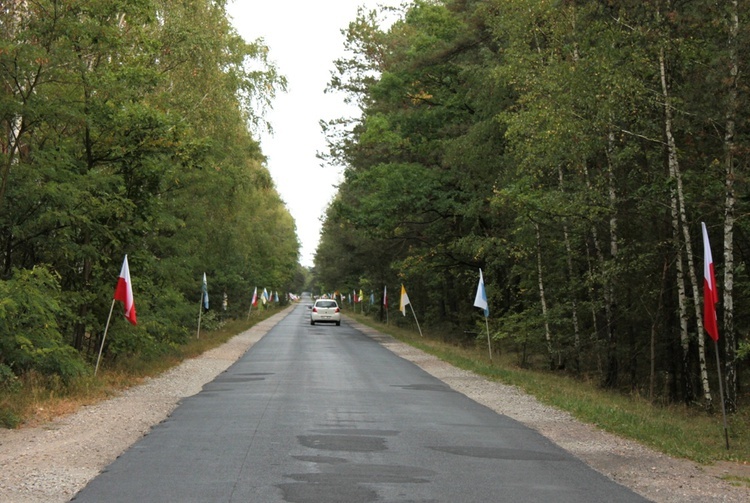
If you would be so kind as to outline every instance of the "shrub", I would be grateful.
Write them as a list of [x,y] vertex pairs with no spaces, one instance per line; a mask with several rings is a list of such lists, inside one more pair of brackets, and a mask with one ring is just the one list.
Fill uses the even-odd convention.
[[[9,369],[11,374],[18,376],[31,371],[36,371],[43,375],[57,376],[65,383],[87,372],[87,367],[77,352],[65,343],[58,327],[57,318],[60,312],[60,290],[58,278],[44,267],[36,267],[30,270],[15,270],[9,280],[0,282],[0,368]],[[7,371],[0,370],[0,383]]]
[[0,364],[0,391],[11,392],[17,392],[20,388],[20,383],[17,377],[10,367],[4,364]]

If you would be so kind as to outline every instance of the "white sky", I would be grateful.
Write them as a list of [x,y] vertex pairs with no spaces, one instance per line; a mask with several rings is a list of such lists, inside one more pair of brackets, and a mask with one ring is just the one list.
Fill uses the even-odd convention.
[[296,222],[297,232],[301,245],[301,262],[303,266],[312,266],[314,254],[318,244],[322,217],[334,195],[341,178],[340,168],[322,165],[316,154],[325,150],[325,140],[318,121],[353,115],[357,112],[343,104],[343,95],[323,93],[333,69],[333,61],[344,54],[343,47],[344,37],[340,32],[355,18],[358,6],[363,5],[370,9],[380,5],[400,5],[400,0],[230,0],[227,10],[239,34],[249,42],[261,37],[269,48],[269,59],[288,80],[287,92],[278,94],[267,117],[274,130],[273,136],[262,134],[261,147],[268,160],[267,166],[283,199]]

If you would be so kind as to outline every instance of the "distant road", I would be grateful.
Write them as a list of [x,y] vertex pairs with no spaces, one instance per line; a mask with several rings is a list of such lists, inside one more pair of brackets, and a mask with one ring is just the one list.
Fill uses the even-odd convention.
[[114,462],[75,497],[74,502],[155,502],[424,503],[497,502],[592,503],[639,502],[648,501],[596,472],[531,429],[470,400],[350,326],[310,325],[308,306],[304,301],[258,342],[245,355],[198,394],[184,400],[172,415]]

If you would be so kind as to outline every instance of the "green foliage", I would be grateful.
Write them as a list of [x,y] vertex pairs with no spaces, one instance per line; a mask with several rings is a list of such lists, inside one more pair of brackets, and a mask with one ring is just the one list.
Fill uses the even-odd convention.
[[17,391],[20,387],[20,383],[18,380],[18,378],[13,371],[8,365],[4,364],[0,364],[0,392],[12,392]]
[[[213,310],[218,310],[226,293],[230,317],[246,313],[254,286],[288,292],[296,277],[299,245],[294,222],[275,188],[253,133],[264,126],[264,114],[276,92],[285,88],[285,80],[268,60],[269,51],[260,41],[246,42],[232,29],[222,2],[169,0],[108,3],[94,0],[63,4],[46,1],[13,4],[0,10],[0,129],[0,241],[3,288],[12,289],[20,281],[30,282],[27,291],[16,289],[0,303],[2,353],[0,361],[18,374],[34,370],[59,376],[64,382],[84,372],[97,355],[123,255],[128,254],[138,317],[136,328],[114,315],[104,350],[104,361],[142,356],[158,357],[186,342],[196,326],[201,276],[207,274]],[[26,278],[42,263],[54,276]],[[205,322],[211,326],[215,314],[209,313]]]
[[[327,123],[331,160],[345,167],[344,179],[327,213],[315,264],[316,282],[345,292],[367,282],[395,288],[404,283],[421,322],[458,335],[475,331],[479,318],[472,302],[479,267],[483,269],[490,305],[490,331],[500,347],[518,351],[522,365],[563,368],[576,376],[595,376],[608,386],[645,390],[665,374],[674,386],[654,391],[668,401],[693,399],[687,389],[697,382],[700,360],[695,342],[697,321],[691,304],[688,309],[688,353],[682,354],[679,307],[702,295],[691,290],[685,239],[691,243],[694,267],[700,265],[700,220],[709,223],[718,275],[722,275],[721,222],[727,212],[726,188],[730,181],[739,199],[732,210],[736,216],[747,210],[747,120],[737,120],[733,146],[723,131],[727,109],[735,102],[737,115],[748,116],[747,88],[732,86],[725,19],[701,0],[685,2],[665,13],[655,4],[531,1],[527,0],[462,2],[449,0],[408,4],[394,23],[382,29],[378,12],[360,14],[347,31],[347,56],[337,61],[330,87],[362,107],[359,119]],[[749,279],[742,249],[748,246],[745,220],[739,217],[733,224],[734,330],[726,339],[727,366],[741,370],[747,358],[748,296]],[[661,77],[662,60],[666,71],[672,133],[680,166],[687,234],[673,228],[672,195],[678,182],[667,168],[665,105]],[[736,47],[749,48],[748,31],[739,29]],[[677,281],[678,264],[686,276],[684,292]],[[733,174],[725,174],[728,151],[733,155]]]
[[57,317],[60,311],[60,290],[57,278],[42,266],[29,270],[17,270],[11,279],[6,281],[0,280],[0,352],[0,365],[4,369],[2,382],[10,387],[13,382],[9,372],[16,376],[33,370],[45,375],[56,375],[65,382],[85,374],[89,371],[80,356],[74,349],[65,344],[57,324]]

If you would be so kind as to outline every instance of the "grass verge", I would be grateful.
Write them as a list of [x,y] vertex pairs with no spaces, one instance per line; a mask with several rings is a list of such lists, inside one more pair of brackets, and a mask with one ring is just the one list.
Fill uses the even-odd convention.
[[248,320],[231,320],[223,324],[219,329],[211,331],[201,331],[200,339],[191,338],[185,345],[172,348],[158,357],[146,359],[128,358],[100,368],[97,376],[89,375],[63,386],[59,380],[32,373],[21,377],[16,388],[12,390],[0,390],[0,427],[13,428],[39,425],[58,417],[74,412],[82,406],[90,405],[111,397],[128,388],[140,383],[146,378],[156,376],[188,359],[199,355],[226,342],[230,339],[280,311],[280,309],[270,309],[266,311],[258,311]]
[[[750,421],[750,412],[742,410],[728,417],[730,450],[726,449],[721,413],[709,414],[701,409],[678,405],[663,406],[653,404],[637,395],[625,395],[603,389],[595,383],[583,381],[558,372],[533,371],[520,368],[513,364],[513,357],[506,355],[489,360],[486,348],[460,347],[427,336],[421,337],[412,331],[381,323],[362,315],[346,313],[350,318],[435,356],[453,365],[502,383],[517,386],[543,403],[568,412],[577,419],[622,437],[637,441],[667,455],[691,460],[701,464],[710,464],[723,461],[744,464],[750,463],[750,430],[746,426]],[[750,487],[750,478],[733,481]]]

